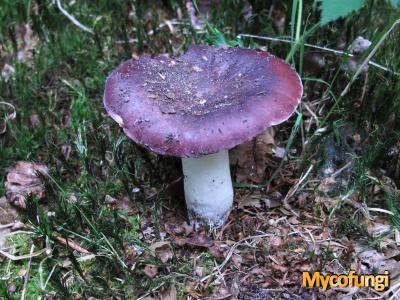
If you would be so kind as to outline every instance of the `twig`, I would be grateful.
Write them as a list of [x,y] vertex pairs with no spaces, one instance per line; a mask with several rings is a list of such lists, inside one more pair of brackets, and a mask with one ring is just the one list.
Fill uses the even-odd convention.
[[[315,45],[307,43],[304,43],[304,46],[329,52],[339,55],[344,55],[348,57],[353,57],[354,55],[347,52],[334,49],[326,47]],[[291,44],[295,43],[287,39],[278,38],[262,36],[255,35],[249,34],[239,34],[236,38],[247,37],[255,38],[259,39],[273,41]],[[368,64],[395,75],[400,76],[400,72],[396,72],[384,66],[372,61],[369,61]]]
[[43,283],[43,265],[44,261],[48,259],[48,257],[45,257],[39,264],[38,272],[39,274],[39,287],[41,291],[45,291],[47,285],[54,271],[57,266],[57,264],[54,265],[52,269],[48,275],[48,276],[45,283]]
[[76,243],[74,241],[57,236],[56,239],[59,243],[72,249],[72,250],[76,250],[78,252],[86,254],[90,254],[90,252],[82,247]]
[[73,16],[66,11],[62,6],[60,0],[56,0],[56,3],[58,8],[72,23],[86,32],[91,33],[89,34],[94,34],[94,31],[91,29],[82,24]]
[[312,170],[314,166],[315,165],[310,165],[309,169],[306,172],[293,187],[290,188],[290,189],[283,200],[283,207],[291,211],[292,213],[298,217],[300,216],[295,212],[293,210],[289,204],[288,201],[288,199],[294,195],[300,186],[305,180],[308,176],[309,174]]
[[0,129],[0,134],[4,134],[6,131],[7,122],[8,120],[12,120],[16,118],[16,111],[15,106],[10,103],[4,101],[0,101],[0,105],[5,105],[12,108],[13,112],[10,114],[5,116],[4,121],[4,128],[2,129]]
[[106,237],[102,232],[101,234],[106,242],[110,248],[112,253],[116,256],[117,259],[121,264],[124,268],[128,269],[128,268],[125,263],[114,248]]
[[351,166],[353,162],[351,161],[350,161],[341,168],[332,174],[331,177],[333,177],[333,178],[337,176],[346,169]]
[[311,109],[305,101],[303,101],[302,104],[315,120],[318,127],[319,124],[319,120],[317,116]]
[[[30,274],[30,270],[31,266],[32,256],[30,256],[29,259],[27,269],[25,276],[22,293],[21,294],[21,298],[19,299],[23,300],[25,299],[25,295],[28,287],[28,285]],[[33,253],[34,247],[34,245],[31,246],[30,255],[34,254]]]
[[362,93],[360,97],[360,104],[361,106],[364,101],[365,96],[368,90],[368,70],[366,70],[365,74],[363,87],[362,89]]
[[379,208],[372,208],[368,207],[367,210],[370,211],[375,211],[377,212],[389,214],[389,215],[393,216],[396,215],[392,212],[385,209]]
[[14,226],[15,224],[15,222],[11,223],[5,224],[0,225],[0,230],[9,228]]
[[219,265],[215,267],[214,268],[211,274],[208,275],[204,277],[199,281],[202,282],[203,282],[209,278],[219,273],[225,266],[229,261],[232,256],[235,249],[245,242],[247,242],[249,240],[257,239],[266,237],[271,236],[273,236],[273,234],[266,234],[268,233],[254,236],[250,236],[239,241],[234,244],[230,249],[224,261]]
[[13,261],[23,260],[29,258],[35,257],[40,255],[46,251],[47,249],[45,248],[41,250],[36,252],[24,255],[18,256],[13,255],[6,252],[0,249],[0,254],[4,256]]

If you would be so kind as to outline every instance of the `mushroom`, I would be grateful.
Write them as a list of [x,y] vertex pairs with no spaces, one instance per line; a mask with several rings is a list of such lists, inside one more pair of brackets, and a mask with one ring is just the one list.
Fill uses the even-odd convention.
[[192,224],[206,224],[217,227],[225,222],[233,203],[233,190],[229,164],[228,150],[253,138],[269,127],[286,121],[295,110],[302,96],[302,85],[298,75],[287,63],[266,52],[234,47],[219,48],[214,46],[192,45],[184,55],[174,58],[144,55],[137,60],[128,60],[116,68],[107,78],[104,95],[104,105],[109,115],[120,125],[127,136],[138,144],[158,154],[182,157],[185,196],[189,219]]

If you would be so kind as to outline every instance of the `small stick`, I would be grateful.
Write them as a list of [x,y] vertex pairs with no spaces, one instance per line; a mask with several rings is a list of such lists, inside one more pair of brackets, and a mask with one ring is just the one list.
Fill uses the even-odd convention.
[[10,114],[5,116],[4,123],[4,127],[1,131],[0,129],[0,134],[4,134],[6,132],[7,126],[7,122],[8,120],[12,120],[16,118],[16,110],[15,106],[10,103],[4,101],[0,101],[0,105],[4,105],[9,107],[14,111]]
[[62,6],[60,0],[56,0],[56,3],[58,8],[72,23],[86,32],[91,33],[89,34],[94,34],[94,31],[91,29],[82,24],[73,16],[66,11]]
[[79,245],[73,241],[72,241],[68,239],[63,238],[59,236],[57,236],[56,239],[59,243],[72,249],[72,250],[76,250],[78,252],[86,254],[90,254],[90,252]]
[[233,254],[236,248],[238,247],[245,242],[249,241],[247,240],[252,240],[266,237],[271,236],[273,236],[273,234],[269,234],[265,233],[260,235],[250,236],[239,241],[234,244],[230,249],[224,261],[213,269],[212,273],[204,277],[199,282],[203,282],[208,279],[220,272],[229,261]]
[[[28,287],[28,285],[30,274],[30,269],[31,267],[32,255],[29,259],[27,269],[25,276],[23,288],[20,299],[23,300],[25,299],[25,295]],[[34,247],[34,245],[31,246],[30,255],[34,254],[33,253]]]
[[[326,47],[311,44],[307,43],[304,43],[304,46],[329,52],[339,55],[344,55],[349,57],[353,57],[355,55],[346,52]],[[248,37],[266,40],[280,42],[291,44],[294,43],[291,41],[286,39],[261,36],[249,34],[240,34],[236,37],[239,38],[244,37]],[[372,61],[368,61],[368,64],[395,75],[399,76],[400,74],[399,72],[396,72],[391,70],[385,66],[379,64]]]
[[15,225],[14,221],[13,223],[4,224],[0,225],[0,230],[9,228],[14,226]]
[[334,178],[337,176],[346,169],[352,165],[352,162],[349,162],[346,164],[341,168],[332,174],[331,177]]
[[368,69],[365,73],[364,82],[362,90],[362,92],[359,102],[360,100],[360,104],[361,106],[364,101],[365,96],[368,90]]
[[39,251],[32,253],[24,255],[18,256],[13,255],[6,252],[0,249],[0,254],[4,256],[13,261],[23,260],[29,258],[35,257],[40,255],[46,251],[47,250],[46,248]]
[[309,174],[312,170],[314,166],[315,165],[310,165],[309,169],[306,172],[299,180],[295,185],[290,188],[287,194],[283,200],[283,207],[287,209],[292,212],[295,216],[299,217],[299,215],[295,212],[294,212],[289,203],[289,198],[293,196],[296,192],[300,186],[305,180],[308,176]]

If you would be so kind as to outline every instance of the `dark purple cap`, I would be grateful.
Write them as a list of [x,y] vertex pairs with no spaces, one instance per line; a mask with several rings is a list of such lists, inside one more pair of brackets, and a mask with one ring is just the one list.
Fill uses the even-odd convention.
[[128,60],[115,69],[107,79],[104,94],[104,105],[108,113],[123,129],[127,136],[137,143],[159,154],[183,157],[195,157],[218,152],[223,149],[228,149],[250,140],[270,126],[278,124],[288,119],[295,110],[302,96],[302,86],[299,76],[287,63],[266,52],[240,48],[220,48],[212,46],[192,46],[185,54],[174,59],[163,56],[153,57],[149,55],[142,55],[139,60]]

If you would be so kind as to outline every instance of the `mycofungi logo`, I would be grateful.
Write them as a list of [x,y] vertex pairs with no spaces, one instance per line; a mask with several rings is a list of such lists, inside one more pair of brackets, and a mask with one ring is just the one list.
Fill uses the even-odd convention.
[[331,274],[323,275],[319,272],[315,272],[311,274],[310,272],[303,272],[302,283],[302,287],[322,287],[322,290],[325,291],[329,288],[336,287],[344,288],[351,287],[371,287],[378,291],[383,291],[389,288],[390,284],[390,279],[389,272],[385,270],[384,274],[372,275],[359,275],[355,274],[355,271],[351,271],[347,274],[340,274],[342,275]]

